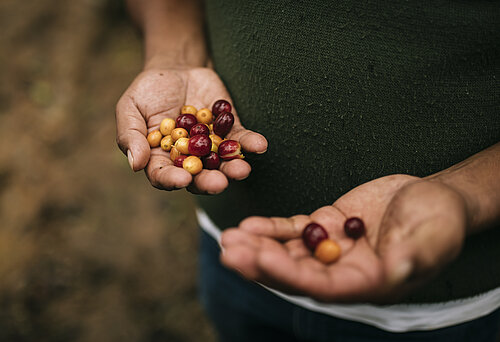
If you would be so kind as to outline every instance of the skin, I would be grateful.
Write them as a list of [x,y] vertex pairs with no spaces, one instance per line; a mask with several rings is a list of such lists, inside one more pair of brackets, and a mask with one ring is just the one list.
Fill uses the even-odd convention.
[[[222,263],[240,273],[246,278],[292,294],[306,295],[324,302],[360,302],[391,303],[397,301],[434,276],[459,254],[467,236],[486,229],[498,229],[500,222],[500,143],[491,147],[448,169],[424,179],[407,175],[391,175],[371,181],[355,188],[338,199],[333,205],[320,208],[310,215],[299,215],[288,218],[251,217],[241,222],[238,228],[225,230],[222,235],[223,253],[221,257]],[[337,263],[325,265],[315,259],[301,241],[302,229],[311,222],[319,223],[327,230],[331,238],[337,241],[343,251]],[[356,241],[345,236],[343,225],[346,219],[355,216],[362,218],[366,227],[366,235]]]
[[[239,227],[226,230],[222,235],[222,263],[238,272],[244,277],[290,293],[306,295],[326,302],[371,302],[380,303],[395,302],[438,273],[459,254],[467,236],[482,230],[500,227],[500,142],[460,163],[436,174],[423,178],[406,175],[391,175],[377,179],[352,189],[331,205],[320,208],[310,215],[299,215],[288,218],[251,217],[241,222]],[[194,193],[216,194],[224,190],[228,184],[228,179],[244,179],[252,170],[244,160],[234,160],[222,163],[220,170],[204,170],[193,178],[187,171],[174,167],[168,153],[158,148],[151,150],[146,140],[146,133],[157,128],[164,117],[175,118],[183,105],[190,104],[199,108],[211,108],[215,101],[222,98],[231,102],[229,94],[217,74],[205,65],[209,64],[203,34],[202,8],[198,2],[187,0],[128,0],[130,13],[144,33],[145,43],[145,67],[124,94],[117,105],[117,141],[120,148],[128,157],[131,168],[135,171],[143,169],[154,187],[167,190],[185,188]],[[340,258],[335,264],[325,265],[314,258],[301,242],[302,229],[310,222],[320,223],[338,243],[343,251]],[[246,152],[263,153],[267,148],[267,141],[262,135],[244,129],[235,111],[235,125],[228,138],[239,141]],[[346,238],[343,229],[344,220],[355,215],[364,220],[367,232],[365,236],[357,240]]]
[[[192,105],[199,109],[204,108],[211,108],[214,102],[220,99],[226,99],[233,105],[229,94],[217,74],[210,68],[206,67],[208,60],[202,29],[203,23],[202,9],[197,1],[189,1],[130,0],[128,4],[133,18],[144,32],[145,42],[145,60],[144,71],[140,73],[121,97],[116,107],[117,139],[118,146],[128,158],[131,167],[135,172],[144,169],[149,180],[154,187],[165,190],[186,188],[196,194],[216,194],[222,192],[228,185],[228,179],[240,180],[248,177],[251,170],[250,164],[240,159],[222,163],[219,170],[205,170],[194,176],[183,169],[175,167],[167,152],[158,147],[151,149],[146,139],[147,133],[159,128],[161,121],[167,117],[175,119],[184,105]],[[264,153],[267,149],[267,140],[258,133],[244,129],[234,109],[235,123],[227,138],[239,141],[245,151],[255,153]]]

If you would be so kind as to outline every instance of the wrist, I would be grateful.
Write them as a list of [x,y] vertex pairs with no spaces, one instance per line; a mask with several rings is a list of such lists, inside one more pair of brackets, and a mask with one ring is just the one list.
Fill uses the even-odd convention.
[[207,53],[203,42],[198,41],[186,38],[177,40],[174,42],[159,42],[146,38],[144,63],[143,70],[156,69],[185,69],[197,67],[205,67],[207,62]]
[[208,55],[203,28],[203,12],[201,6],[198,1],[188,0],[179,0],[159,1],[149,0],[149,6],[145,6],[141,26],[144,36],[144,69],[160,68],[164,69],[202,67],[206,66],[207,56]]

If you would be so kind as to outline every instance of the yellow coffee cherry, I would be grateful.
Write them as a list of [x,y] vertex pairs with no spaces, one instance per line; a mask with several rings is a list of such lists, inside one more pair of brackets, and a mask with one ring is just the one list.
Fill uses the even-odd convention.
[[221,142],[222,142],[222,137],[221,139],[218,135],[212,134],[210,134],[209,137],[211,139],[212,143],[211,151],[217,153],[218,151],[218,147]]
[[175,148],[182,154],[189,154],[188,145],[189,147],[189,139],[187,138],[182,137],[175,141]]
[[160,144],[162,137],[161,133],[159,130],[155,130],[151,132],[150,132],[147,137],[147,140],[149,144],[152,148],[160,146]]
[[170,152],[170,159],[174,162],[175,162],[176,158],[180,156],[181,154],[176,148],[175,146],[172,146]]
[[218,147],[212,140],[211,151],[211,152],[218,153]]
[[161,148],[165,151],[170,151],[174,143],[172,138],[171,135],[166,135],[168,136],[163,137],[160,143]]
[[170,135],[172,130],[174,129],[176,125],[175,120],[174,120],[170,118],[166,118],[164,119],[163,119],[160,125],[160,131],[164,137],[165,136]]
[[171,135],[174,142],[175,142],[180,138],[186,138],[188,137],[188,133],[186,129],[182,128],[176,128],[172,130]]
[[183,168],[190,173],[190,174],[195,175],[202,171],[203,166],[202,162],[199,157],[193,156],[188,156],[183,162]]
[[195,115],[197,113],[197,109],[194,106],[190,105],[186,105],[181,108],[181,114],[191,114]]
[[320,242],[316,248],[314,254],[317,259],[326,264],[333,263],[339,258],[341,254],[341,250],[339,245],[334,241],[329,239],[325,239]]
[[209,137],[212,141],[214,143],[218,146],[219,146],[219,144],[224,140],[221,137],[215,134],[210,134]]
[[212,123],[213,117],[212,113],[208,108],[204,108],[197,111],[196,115],[195,115],[198,122],[201,123],[207,124],[207,125]]

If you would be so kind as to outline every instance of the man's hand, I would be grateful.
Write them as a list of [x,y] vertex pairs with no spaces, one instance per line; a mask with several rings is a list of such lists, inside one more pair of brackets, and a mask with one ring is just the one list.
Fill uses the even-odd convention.
[[[246,178],[251,170],[250,164],[242,160],[234,160],[222,163],[219,170],[204,170],[194,177],[182,168],[175,167],[170,159],[168,152],[163,151],[160,147],[151,149],[146,139],[148,132],[157,129],[163,119],[169,117],[174,119],[178,116],[183,105],[193,105],[199,109],[206,107],[211,109],[214,102],[219,99],[231,100],[229,95],[221,80],[213,70],[206,68],[191,68],[187,69],[150,69],[140,74],[122,96],[117,105],[116,115],[117,125],[117,142],[121,150],[127,155],[131,168],[136,171],[146,168],[146,173],[152,185],[160,189],[171,190],[187,187],[189,191],[196,193],[214,194],[222,192],[228,185],[228,178],[239,180]],[[267,148],[267,141],[262,135],[245,129],[241,123],[234,109],[235,123],[227,138],[239,141],[244,152],[263,153]]]
[[[327,302],[394,302],[434,275],[458,255],[465,237],[467,220],[465,199],[452,188],[438,181],[431,181],[405,175],[392,175],[363,184],[341,197],[331,206],[322,207],[308,216],[300,215],[289,218],[274,218],[252,217],[242,221],[238,229],[230,229],[223,232],[222,239],[223,252],[221,259],[225,265],[236,270],[247,278],[289,293],[305,295]],[[316,260],[302,242],[301,235],[303,228],[310,222],[320,223],[328,232],[330,237],[338,242],[342,250],[341,258],[334,264],[326,265]],[[343,227],[346,219],[355,216],[362,218],[366,227],[366,235],[355,241],[345,235]]]

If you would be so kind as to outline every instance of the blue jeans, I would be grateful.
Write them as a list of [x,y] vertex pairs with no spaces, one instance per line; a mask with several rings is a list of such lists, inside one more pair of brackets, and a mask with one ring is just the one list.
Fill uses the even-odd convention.
[[500,309],[484,317],[468,322],[445,328],[429,331],[420,331],[401,333],[388,332],[366,324],[341,319],[308,310],[292,304],[273,294],[257,284],[246,281],[237,274],[221,265],[219,261],[220,250],[216,241],[202,230],[200,245],[200,289],[202,302],[219,335],[220,342],[262,342],[293,341],[324,342],[409,341],[496,342],[496,337],[500,328]]

